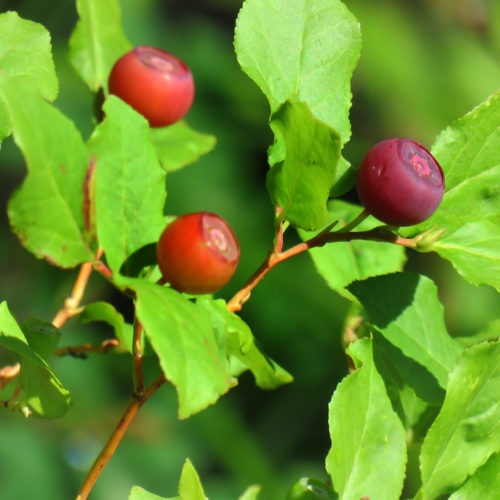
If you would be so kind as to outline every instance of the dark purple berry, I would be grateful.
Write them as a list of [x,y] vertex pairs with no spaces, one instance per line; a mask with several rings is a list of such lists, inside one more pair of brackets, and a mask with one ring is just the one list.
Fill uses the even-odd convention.
[[445,186],[443,173],[441,167],[429,151],[419,144],[409,139],[394,138],[382,141],[373,146],[367,153],[360,165],[357,175],[357,190],[361,202],[372,215],[384,223],[395,226],[407,226],[416,224],[425,220],[433,214],[442,200]]

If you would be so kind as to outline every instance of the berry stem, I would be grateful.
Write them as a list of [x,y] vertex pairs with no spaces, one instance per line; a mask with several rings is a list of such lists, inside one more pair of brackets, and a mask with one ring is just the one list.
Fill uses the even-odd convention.
[[84,344],[76,346],[69,346],[57,349],[54,354],[56,356],[65,356],[67,355],[77,357],[84,357],[86,354],[91,352],[96,353],[105,353],[119,346],[119,341],[114,338],[110,338],[97,345],[93,344]]
[[110,437],[89,471],[77,495],[76,500],[86,500],[99,476],[115,452],[117,448],[142,405],[165,383],[166,379],[164,375],[160,375],[144,390],[142,395],[134,394]]
[[358,216],[349,223],[344,226],[337,231],[338,232],[349,232],[353,229],[355,228],[362,222],[370,215],[369,211],[366,208],[362,210],[362,211]]
[[[241,289],[228,301],[227,306],[228,310],[232,312],[237,312],[241,310],[244,304],[250,297],[252,291],[270,270],[278,264],[307,251],[315,247],[320,247],[328,243],[344,241],[344,242],[356,240],[367,240],[391,243],[414,249],[417,247],[415,240],[401,237],[394,233],[379,229],[375,229],[368,231],[346,232],[341,231],[329,232],[334,223],[310,239],[281,252],[271,251],[264,261]],[[361,213],[357,219],[361,218]]]

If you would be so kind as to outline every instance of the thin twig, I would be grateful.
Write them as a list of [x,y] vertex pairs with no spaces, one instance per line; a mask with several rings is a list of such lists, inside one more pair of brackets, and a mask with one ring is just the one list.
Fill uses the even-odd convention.
[[401,237],[396,234],[382,230],[377,230],[350,232],[343,232],[341,231],[329,232],[333,225],[330,225],[324,230],[312,238],[304,242],[298,244],[284,251],[280,252],[271,251],[264,261],[241,289],[228,301],[227,306],[228,310],[235,312],[240,311],[256,286],[273,267],[297,255],[305,252],[315,247],[321,247],[328,243],[339,242],[346,242],[356,240],[367,240],[385,242],[391,243],[415,249],[416,245],[415,240]]
[[93,266],[91,262],[85,262],[81,267],[70,295],[65,299],[63,307],[58,311],[52,322],[55,327],[60,328],[65,324],[67,320],[81,312],[79,305],[83,297]]
[[84,481],[75,500],[86,500],[99,476],[113,455],[137,413],[142,406],[166,381],[165,375],[161,375],[148,386],[141,396],[134,394],[110,437],[89,471]]
[[81,302],[92,271],[95,270],[107,277],[111,276],[108,268],[99,260],[103,254],[103,250],[99,249],[96,256],[96,260],[92,262],[84,262],[81,266],[70,295],[65,299],[63,307],[58,311],[52,322],[55,327],[60,328],[72,317],[81,313],[83,308],[79,307]]
[[69,346],[56,349],[54,356],[64,356],[68,355],[76,357],[82,357],[91,352],[94,353],[105,353],[119,346],[119,341],[114,338],[110,338],[97,345],[88,343],[76,346]]

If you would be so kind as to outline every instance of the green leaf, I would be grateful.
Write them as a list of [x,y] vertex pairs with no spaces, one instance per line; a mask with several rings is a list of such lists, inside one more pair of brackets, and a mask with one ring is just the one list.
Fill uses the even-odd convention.
[[[360,240],[354,240],[350,242],[337,242],[328,244],[321,247],[312,248],[309,253],[319,274],[324,278],[329,287],[348,299],[353,301],[353,295],[345,288],[353,281],[402,270],[406,257],[405,250],[400,246],[388,243]],[[353,220],[363,210],[360,206],[336,200],[329,203],[328,207],[329,213],[325,227],[335,221],[339,221],[339,227]],[[369,217],[356,228],[363,231],[372,229],[380,224],[375,218]],[[315,233],[300,231],[300,235],[303,241],[313,237]]]
[[440,412],[429,430],[422,446],[420,458],[422,478],[422,486],[417,498],[437,498],[450,492],[459,486],[494,454],[500,452],[500,405],[498,397],[500,393],[500,342],[486,342],[465,350],[450,374],[447,394]]
[[149,492],[141,487],[137,486],[133,486],[129,495],[128,500],[178,500],[179,497],[168,499],[166,497],[162,497]]
[[438,298],[436,286],[429,278],[411,273],[395,273],[388,275],[375,277],[353,283],[347,288],[362,304],[374,329],[382,335],[405,355],[426,368],[434,377],[444,390],[447,386],[449,372],[453,367],[462,347],[448,335],[445,324],[443,308]]
[[117,311],[113,305],[107,302],[95,302],[86,305],[79,316],[79,320],[83,323],[88,323],[97,321],[101,321],[110,325],[113,329],[116,337],[119,341],[119,346],[113,349],[114,352],[132,352],[132,345],[133,329],[132,325],[126,323],[122,314]]
[[95,203],[97,218],[97,232],[100,247],[104,250],[109,267],[114,271],[119,271],[121,266],[129,256],[142,247],[157,240],[164,227],[163,209],[166,197],[165,180],[167,176],[160,166],[150,137],[149,126],[146,120],[129,106],[115,96],[110,96],[103,106],[106,116],[104,120],[96,129],[89,142],[89,148],[95,155],[97,159],[95,171]]
[[170,126],[151,129],[152,140],[161,165],[168,172],[176,171],[189,164],[194,162],[203,155],[213,150],[216,144],[216,139],[213,135],[203,134],[192,129],[184,122],[181,121]]
[[295,226],[306,229],[318,229],[324,222],[327,215],[326,205],[335,176],[335,171],[340,155],[340,137],[334,129],[314,118],[305,103],[286,101],[271,117],[271,127],[275,135],[275,143],[271,149],[269,156],[272,167],[268,174],[266,185],[274,205],[282,208],[281,216]]
[[[5,12],[0,15],[0,66],[2,70],[2,77],[18,79],[37,88],[41,95],[47,100],[52,101],[58,96],[58,82],[52,57],[50,35],[46,29],[39,24],[20,18],[16,12]],[[8,117],[8,112],[0,101],[0,141],[10,133]]]
[[91,90],[96,91],[101,87],[107,89],[108,76],[115,61],[131,48],[131,44],[127,39],[122,30],[120,5],[118,0],[77,0],[76,5],[79,16],[79,20],[71,36],[69,43],[69,52],[70,60],[75,69]]
[[356,179],[356,171],[351,165],[348,161],[341,157],[338,162],[335,174],[334,182],[330,191],[330,198],[336,198],[346,193],[354,186]]
[[219,299],[215,300],[206,297],[202,297],[197,300],[197,304],[208,312],[221,349],[225,350],[233,359],[231,364],[234,374],[235,364],[239,372],[249,369],[254,374],[256,385],[263,389],[274,389],[282,385],[293,381],[293,377],[275,362],[264,354],[257,345],[249,326],[237,315],[227,310],[225,302]]
[[39,93],[33,86],[27,85],[18,79],[7,79],[0,75],[0,98],[3,102],[9,115],[15,142],[24,155],[28,168],[28,174],[22,185],[12,196],[8,205],[8,213],[11,225],[23,245],[38,257],[62,267],[73,267],[94,257],[89,245],[90,236],[86,232],[83,209],[84,197],[83,187],[89,159],[89,154],[79,133],[71,121],[41,97]]
[[490,322],[481,330],[473,335],[458,337],[454,337],[462,346],[467,347],[480,343],[487,340],[498,340],[500,337],[500,318],[494,320]]
[[40,356],[45,360],[54,354],[61,337],[61,333],[60,330],[50,323],[31,318],[22,323],[21,328],[30,347]]
[[286,101],[293,100],[305,103],[315,117],[339,132],[343,145],[350,137],[349,110],[351,103],[350,80],[360,54],[361,39],[359,23],[340,0],[246,0],[238,15],[235,32],[235,47],[238,61],[242,69],[260,88],[268,99],[272,114]]
[[413,235],[435,226],[447,229],[444,235],[433,245],[433,249],[450,262],[465,279],[475,285],[488,284],[500,291],[500,231],[500,153],[500,91],[479,106],[444,130],[437,139],[431,150],[441,165],[445,174],[446,190],[442,203],[434,215],[421,225],[403,230],[404,234]]
[[497,500],[500,489],[500,453],[496,453],[490,457],[488,461],[476,471],[476,473],[467,480],[463,486],[449,497],[449,500],[475,500],[480,498],[482,500]]
[[136,314],[144,327],[145,335],[158,356],[160,365],[168,380],[176,387],[179,403],[179,418],[186,418],[216,402],[218,398],[235,385],[236,381],[230,376],[226,353],[219,348],[208,313],[174,290],[139,279],[119,278],[117,284],[132,289],[136,295]]
[[179,494],[180,500],[206,500],[206,496],[203,489],[200,479],[193,465],[189,459],[186,459],[181,474],[179,485]]
[[70,400],[69,393],[56,376],[43,358],[30,347],[24,334],[9,310],[6,302],[1,302],[0,307],[0,344],[13,354],[19,361],[21,368],[18,380],[21,386],[21,390],[15,401],[15,407],[27,416],[32,413],[47,418],[61,417],[68,411]]
[[335,499],[337,498],[330,486],[316,479],[304,477],[302,478],[294,484],[287,494],[286,500],[307,500],[330,499]]
[[404,427],[393,409],[382,378],[376,369],[372,354],[372,342],[366,338],[349,345],[348,353],[354,360],[357,366],[356,371],[349,375],[337,386],[329,407],[329,428],[333,445],[326,459],[326,468],[332,478],[334,488],[341,498],[349,499],[370,498],[399,498],[403,487],[406,458],[406,437]]
[[[430,371],[413,359],[404,355],[400,349],[396,347],[381,334],[375,332],[373,336],[374,344],[374,357],[377,367],[385,382],[394,407],[407,427],[415,423],[414,415],[407,413],[404,398],[410,398],[410,403],[415,403],[420,406],[418,399],[439,408],[444,400],[445,392]],[[412,412],[416,408],[409,408]]]
[[243,494],[238,497],[238,500],[257,500],[260,492],[262,488],[258,485],[252,485],[247,488]]

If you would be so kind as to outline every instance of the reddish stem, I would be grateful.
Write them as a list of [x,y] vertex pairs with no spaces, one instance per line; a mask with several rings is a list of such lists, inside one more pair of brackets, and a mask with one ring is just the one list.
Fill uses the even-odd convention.
[[312,238],[304,242],[298,244],[282,252],[271,251],[261,265],[242,288],[231,298],[227,304],[228,310],[235,312],[240,311],[245,303],[249,298],[253,290],[269,271],[278,264],[310,249],[316,247],[320,247],[328,243],[357,240],[366,240],[386,242],[401,245],[410,248],[416,248],[416,244],[413,239],[403,238],[395,234],[383,231],[372,230],[370,231],[348,232],[337,231],[335,232],[329,232],[332,226],[329,227]]
[[164,375],[160,375],[141,395],[134,394],[113,432],[102,450],[96,459],[92,467],[89,471],[82,485],[76,498],[78,500],[86,500],[99,476],[113,455],[136,415],[138,411],[142,406],[166,381]]
[[89,352],[98,353],[105,353],[114,348],[119,347],[119,341],[114,338],[110,338],[112,339],[107,339],[100,344],[96,345],[94,344],[84,344],[76,346],[70,346],[57,349],[54,354],[56,356],[64,356],[68,355],[75,356],[82,356]]
[[81,266],[70,295],[65,299],[63,307],[58,311],[52,322],[55,327],[60,328],[72,317],[77,315],[83,310],[79,306],[83,297],[89,279],[93,269],[94,269],[108,277],[110,272],[108,268],[99,260],[103,253],[103,249],[99,249],[96,256],[96,261],[92,262],[84,262]]

